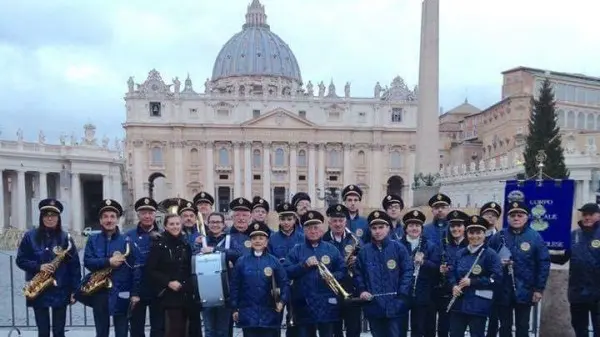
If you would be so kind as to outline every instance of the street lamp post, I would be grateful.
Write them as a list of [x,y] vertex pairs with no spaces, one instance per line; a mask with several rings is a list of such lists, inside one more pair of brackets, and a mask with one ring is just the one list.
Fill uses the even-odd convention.
[[321,188],[317,188],[317,198],[320,200],[324,200],[325,202],[325,207],[327,208],[332,204],[334,204],[339,203],[340,191],[338,188],[334,187],[327,187],[322,190]]

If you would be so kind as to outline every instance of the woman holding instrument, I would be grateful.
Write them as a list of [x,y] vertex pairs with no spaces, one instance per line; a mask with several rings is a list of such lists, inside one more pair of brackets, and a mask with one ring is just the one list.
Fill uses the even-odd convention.
[[453,285],[452,292],[453,297],[448,306],[448,311],[451,311],[450,326],[450,337],[463,337],[468,326],[471,337],[484,337],[487,318],[491,310],[492,300],[496,282],[500,282],[502,275],[502,268],[499,256],[492,250],[484,247],[485,233],[487,226],[487,220],[480,216],[473,216],[468,220],[466,228],[468,241],[468,246],[458,251],[457,255],[448,278],[449,284]]

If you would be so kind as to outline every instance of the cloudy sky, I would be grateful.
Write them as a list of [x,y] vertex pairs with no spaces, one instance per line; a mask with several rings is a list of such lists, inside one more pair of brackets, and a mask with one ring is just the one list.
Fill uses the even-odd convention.
[[[181,80],[189,72],[197,91],[202,91],[205,79],[211,75],[214,60],[222,45],[241,28],[249,0],[180,0],[176,1],[156,0],[52,0],[0,1],[0,138],[15,139],[17,128],[23,128],[26,139],[36,140],[39,129],[44,129],[48,142],[57,142],[60,133],[82,133],[82,124],[89,122],[96,124],[98,136],[122,136],[121,124],[125,114],[123,97],[128,77],[132,75],[139,84],[153,67],[159,70],[166,81],[178,75]],[[556,0],[441,0],[441,36],[440,91],[442,107],[447,110],[463,102],[465,97],[481,109],[492,104],[500,97],[501,72],[519,65],[600,76],[600,38],[597,24],[600,2],[585,0],[560,1]],[[340,90],[346,81],[351,81],[353,95],[372,95],[375,82],[389,83],[396,74],[402,76],[411,88],[417,82],[421,0],[262,0],[272,29],[290,45],[299,61],[304,81],[327,82],[333,78]]]

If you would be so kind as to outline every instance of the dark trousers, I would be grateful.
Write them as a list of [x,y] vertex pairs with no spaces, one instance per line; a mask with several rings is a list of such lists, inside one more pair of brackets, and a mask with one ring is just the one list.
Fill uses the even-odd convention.
[[571,320],[571,324],[575,332],[576,337],[589,337],[589,316],[591,315],[592,326],[594,331],[593,337],[599,337],[600,333],[599,310],[598,306],[600,302],[591,302],[587,303],[571,303],[570,306]]
[[333,337],[333,333],[334,325],[333,323],[316,323],[318,324],[298,325],[298,337],[313,337],[317,332],[319,337]]
[[199,304],[194,304],[187,308],[188,324],[188,337],[203,337],[202,327],[201,308]]
[[434,302],[430,309],[429,313],[427,315],[427,323],[425,329],[425,337],[449,337],[449,313],[446,312],[449,302],[451,298],[448,296],[437,296],[433,298]]
[[[427,324],[429,324],[428,319],[430,312],[431,314],[432,309],[430,305],[421,304],[413,306],[410,311],[410,337],[424,337],[426,329]],[[404,319],[405,321],[404,326],[408,326],[408,316]],[[403,336],[407,335],[404,332]]]
[[462,313],[456,312],[452,312],[450,320],[450,337],[464,337],[467,327],[469,328],[469,337],[485,337],[485,328],[487,317],[483,316],[470,315]]
[[[359,306],[346,305],[341,307],[340,317],[341,317],[340,321],[334,323],[334,330],[333,337],[360,337],[361,331],[361,307]],[[343,331],[344,325],[346,330],[345,336]]]
[[[34,312],[35,320],[38,331],[38,337],[49,337],[51,326],[52,328],[52,333],[53,337],[65,337],[66,311],[66,305],[65,307],[53,308],[34,308]],[[52,312],[52,325],[50,319],[50,309]]]
[[488,325],[486,336],[487,337],[496,337],[498,336],[499,326],[499,321],[498,312],[499,308],[497,304],[494,303],[491,308],[491,311],[489,316]]
[[402,333],[406,334],[407,328],[404,323],[406,321],[406,317],[400,317],[396,318],[368,318],[372,337],[399,337]]
[[243,337],[280,337],[280,329],[276,328],[244,328],[243,331]]
[[[93,314],[96,333],[96,337],[109,337],[110,327],[110,319],[108,303],[108,297],[106,293],[96,294],[93,300]],[[129,324],[128,319],[126,314],[122,314],[120,315],[114,315],[113,317],[114,333],[115,337],[127,337]]]
[[498,315],[500,322],[500,337],[512,337],[513,312],[514,310],[515,322],[515,333],[514,337],[527,337],[529,336],[531,305],[527,304],[522,304],[514,303],[509,306],[499,306],[498,311]]
[[158,300],[153,301],[142,299],[133,308],[131,314],[131,333],[132,337],[145,337],[145,326],[147,309],[149,309],[150,327],[150,337],[163,337],[165,332],[164,319],[164,310],[162,309]]
[[188,309],[183,308],[169,308],[165,310],[165,337],[186,337],[189,327],[189,325],[191,322]]

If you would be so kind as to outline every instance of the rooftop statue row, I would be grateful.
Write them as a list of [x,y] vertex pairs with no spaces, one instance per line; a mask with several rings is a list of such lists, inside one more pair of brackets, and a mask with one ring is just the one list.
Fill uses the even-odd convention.
[[[96,129],[95,125],[89,123],[84,125],[84,137],[78,138],[73,131],[68,140],[66,134],[62,133],[59,138],[60,146],[79,146],[96,147],[120,152],[124,149],[123,140],[115,137],[115,138],[111,147],[111,141],[109,137],[105,135],[102,139],[100,145],[96,138]],[[47,144],[45,134],[42,129],[38,133],[38,138],[37,145],[47,145],[54,146],[59,144]],[[16,133],[18,143],[24,143],[24,132],[20,127]]]
[[[209,95],[249,96],[261,96],[266,97],[270,96],[279,97],[291,96],[296,97],[312,97],[327,98],[340,98],[336,91],[336,87],[332,79],[327,88],[322,80],[316,87],[310,80],[304,88],[294,83],[281,78],[259,77],[241,77],[224,80],[212,81],[207,78],[204,84],[204,94]],[[133,77],[129,77],[127,82],[128,88],[127,96],[134,97],[146,97],[150,95],[158,95],[173,98],[180,96],[198,96],[193,88],[193,84],[189,74],[184,82],[183,90],[181,90],[181,82],[178,77],[173,78],[171,84],[166,84],[157,70],[153,69],[149,73],[147,79],[141,84],[135,83]],[[418,97],[418,86],[411,91],[402,78],[398,76],[392,80],[390,86],[382,87],[378,81],[373,89],[373,98],[388,101],[416,101]],[[343,94],[343,98],[351,98],[351,83],[346,81]]]

